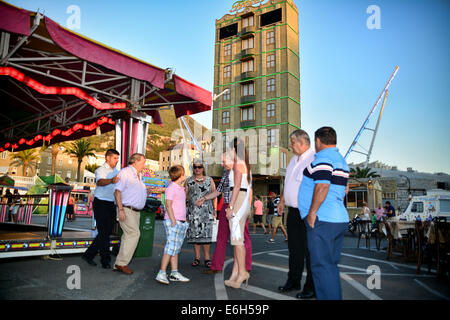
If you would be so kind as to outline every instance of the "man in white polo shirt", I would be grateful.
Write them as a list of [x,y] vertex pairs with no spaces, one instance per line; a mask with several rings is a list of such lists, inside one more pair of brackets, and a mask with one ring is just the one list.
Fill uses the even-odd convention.
[[315,152],[310,147],[310,139],[307,133],[303,130],[296,130],[290,134],[290,147],[294,154],[287,168],[284,185],[284,189],[281,195],[280,203],[278,205],[278,212],[283,213],[286,206],[288,210],[287,223],[289,258],[289,269],[288,278],[285,285],[278,288],[280,292],[287,292],[293,290],[301,290],[301,279],[304,267],[304,261],[306,257],[307,274],[306,281],[302,291],[296,295],[297,298],[304,299],[315,297],[314,286],[310,266],[309,255],[306,236],[306,227],[300,215],[298,208],[298,192],[303,176],[303,171],[314,159]]

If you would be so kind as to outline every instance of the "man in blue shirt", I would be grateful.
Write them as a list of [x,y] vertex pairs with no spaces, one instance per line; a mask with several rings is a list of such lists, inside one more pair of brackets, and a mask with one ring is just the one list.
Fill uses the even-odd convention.
[[298,198],[298,204],[301,217],[305,222],[307,230],[307,239],[312,273],[317,299],[332,300],[341,300],[342,298],[338,265],[340,259],[344,236],[349,222],[348,214],[343,202],[348,189],[347,183],[349,175],[349,168],[345,160],[340,154],[336,146],[337,141],[335,129],[329,127],[322,127],[315,132],[315,144],[316,154],[314,160],[303,172],[303,179],[299,189]]
[[90,246],[82,256],[82,259],[92,266],[97,266],[93,260],[97,253],[100,252],[102,268],[111,269],[110,261],[111,261],[109,248],[110,244],[110,237],[116,217],[116,208],[114,196],[114,188],[119,179],[117,175],[119,172],[116,168],[119,158],[119,152],[113,149],[109,149],[105,155],[106,162],[100,167],[96,169],[95,173],[97,186],[94,192],[93,209],[97,227],[98,233]]
[[395,216],[395,208],[391,205],[390,201],[386,201],[386,215],[389,219],[390,218]]

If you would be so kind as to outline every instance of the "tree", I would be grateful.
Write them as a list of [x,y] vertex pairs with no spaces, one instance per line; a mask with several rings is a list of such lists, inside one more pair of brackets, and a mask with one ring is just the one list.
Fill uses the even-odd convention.
[[98,165],[94,163],[95,164],[88,164],[85,166],[85,170],[87,170],[93,173],[95,173],[95,170],[100,166]]
[[22,167],[22,170],[23,176],[28,176],[27,173],[27,169],[29,168],[36,170],[37,165],[39,160],[39,155],[35,153],[36,149],[31,149],[27,150],[21,151],[14,153],[10,156],[12,161],[10,165],[10,166],[21,167]]
[[380,177],[376,172],[372,171],[371,172],[371,168],[362,168],[356,167],[356,170],[352,168],[350,171],[350,177],[353,178],[371,178]]
[[64,152],[65,153],[77,158],[78,159],[77,176],[77,180],[79,183],[81,178],[80,176],[81,164],[84,158],[90,156],[96,157],[94,153],[93,152],[95,149],[91,147],[91,145],[89,141],[85,139],[80,139],[69,144]]

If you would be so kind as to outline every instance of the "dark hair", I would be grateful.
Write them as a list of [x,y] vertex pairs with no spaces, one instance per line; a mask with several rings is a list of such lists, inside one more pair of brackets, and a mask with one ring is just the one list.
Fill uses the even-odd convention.
[[120,155],[118,151],[114,149],[111,149],[107,150],[107,151],[105,155],[105,158],[112,155]]
[[336,145],[337,143],[337,138],[336,131],[331,127],[322,127],[315,132],[315,139],[319,139],[323,144],[328,145]]
[[256,197],[259,201],[261,199],[259,195],[256,195]]
[[386,201],[386,205],[389,205],[387,204],[391,205],[391,202],[390,201]]
[[170,166],[168,173],[169,171],[169,174],[171,181],[175,181],[179,179],[185,172],[184,167],[180,165],[175,165],[171,167]]
[[243,141],[237,137],[236,136],[230,144],[230,147],[235,151],[236,155],[240,160],[244,160],[247,170],[247,180],[250,185],[251,181],[251,170],[249,162],[249,157],[247,149],[245,146]]

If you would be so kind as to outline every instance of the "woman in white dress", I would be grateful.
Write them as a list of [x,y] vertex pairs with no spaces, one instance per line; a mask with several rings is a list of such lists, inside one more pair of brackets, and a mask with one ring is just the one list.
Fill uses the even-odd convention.
[[232,149],[228,154],[234,162],[233,167],[229,174],[229,182],[231,194],[230,204],[226,212],[227,219],[229,220],[231,243],[234,250],[234,263],[231,277],[225,281],[225,285],[235,288],[240,288],[242,284],[245,280],[247,285],[250,276],[245,267],[246,252],[244,244],[244,233],[245,225],[250,213],[252,193],[252,181],[248,153],[242,140],[235,138],[231,144]]

